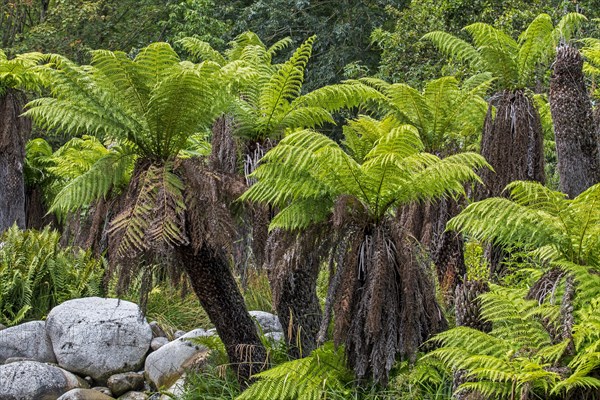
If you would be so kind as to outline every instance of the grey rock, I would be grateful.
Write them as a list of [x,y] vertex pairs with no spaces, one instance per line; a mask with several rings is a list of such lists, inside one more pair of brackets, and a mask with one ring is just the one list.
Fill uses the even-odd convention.
[[58,398],[57,400],[115,400],[114,397],[109,396],[97,390],[89,389],[72,389]]
[[172,396],[163,395],[163,397],[161,397],[161,400],[168,400],[174,398],[172,397],[179,398],[184,395],[185,391],[185,374],[179,378],[171,387],[166,390],[166,392],[170,394]]
[[266,312],[262,311],[250,311],[249,314],[255,321],[264,334],[272,332],[283,332],[282,326],[277,316],[271,313]]
[[156,351],[156,350],[170,342],[169,341],[166,337],[155,337],[152,341],[150,346],[152,350],[152,351]]
[[186,332],[181,330],[177,330],[173,335],[174,339],[177,339],[181,337],[186,334]]
[[55,400],[63,394],[74,388],[87,388],[87,384],[72,373],[55,366],[35,361],[23,361],[0,366],[0,400]]
[[269,340],[274,343],[281,342],[285,340],[285,336],[284,336],[283,332],[269,332],[264,335],[268,340]]
[[0,325],[0,331],[6,329],[8,328],[4,325],[2,324],[1,324]]
[[44,321],[33,321],[2,330],[0,334],[0,363],[4,363],[9,358],[19,357],[42,362],[56,363],[56,359],[49,339],[46,334],[45,325]]
[[148,396],[144,393],[135,391],[131,391],[119,397],[118,400],[147,400]]
[[107,384],[114,396],[119,396],[125,394],[126,392],[138,390],[143,389],[144,383],[144,377],[142,373],[130,372],[126,373],[122,373],[113,375],[108,379]]
[[46,330],[51,341],[59,366],[73,372],[91,376],[96,382],[103,384],[112,375],[122,372],[134,371],[142,365],[152,339],[152,331],[136,304],[118,299],[107,299],[91,297],[67,301],[56,307],[49,313],[46,324]]
[[112,393],[108,387],[98,386],[97,387],[93,387],[92,389],[100,392],[108,396],[111,396],[112,398]]
[[206,357],[209,351],[205,346],[193,344],[189,339],[196,337],[201,337],[212,336],[208,332],[202,329],[196,329],[173,341],[163,346],[156,351],[151,353],[146,359],[145,366],[145,378],[157,388],[167,388],[171,386],[182,376],[186,369],[203,361]]
[[22,357],[10,357],[5,360],[4,364],[15,363],[13,362],[31,361],[39,361],[32,358]]
[[155,321],[153,321],[149,324],[152,330],[154,339],[155,338],[160,337],[167,337],[167,335],[160,325]]

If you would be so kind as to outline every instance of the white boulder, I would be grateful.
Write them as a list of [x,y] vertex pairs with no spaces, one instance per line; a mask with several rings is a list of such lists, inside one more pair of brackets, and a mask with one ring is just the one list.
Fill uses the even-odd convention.
[[59,366],[70,371],[83,375],[88,375],[98,382],[103,383],[112,375],[122,372],[134,371],[140,368],[148,351],[152,338],[152,330],[136,304],[122,300],[91,297],[67,301],[56,307],[49,313],[46,324],[46,331],[50,339]]

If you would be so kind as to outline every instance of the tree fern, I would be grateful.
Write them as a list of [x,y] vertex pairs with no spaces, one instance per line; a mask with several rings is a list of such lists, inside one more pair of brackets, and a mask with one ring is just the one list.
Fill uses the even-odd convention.
[[[359,378],[371,376],[377,381],[385,384],[397,353],[407,358],[413,356],[417,346],[433,331],[439,331],[444,324],[438,313],[429,276],[424,267],[418,264],[419,257],[407,250],[408,244],[394,225],[394,214],[398,207],[409,203],[464,193],[464,183],[479,180],[473,170],[487,167],[485,160],[477,154],[463,153],[443,159],[423,151],[423,145],[416,127],[394,123],[388,118],[382,121],[362,117],[346,126],[344,148],[324,135],[308,130],[295,131],[289,134],[263,157],[259,166],[252,176],[258,180],[240,199],[275,205],[281,210],[270,226],[289,230],[302,231],[318,223],[336,224],[335,246],[348,250],[340,261],[336,280],[348,282],[331,291],[330,296],[336,296],[336,340],[346,342],[349,363]],[[404,273],[394,274],[397,265],[406,265]],[[422,297],[427,299],[411,306],[413,299]],[[415,290],[400,294],[408,286]],[[353,294],[354,287],[361,294]]]
[[549,261],[565,260],[582,265],[597,265],[600,253],[599,228],[600,216],[597,205],[600,200],[600,185],[593,186],[574,199],[567,199],[565,195],[551,190],[538,183],[528,182],[515,182],[507,186],[511,199],[491,198],[472,204],[459,215],[449,222],[448,228],[459,230],[478,239],[491,241],[505,245],[519,245],[535,251]]
[[456,78],[452,77],[445,77],[427,82],[422,92],[404,84],[389,84],[383,85],[368,78],[350,84],[367,85],[376,88],[383,96],[375,103],[378,109],[391,116],[401,123],[409,123],[417,128],[427,151],[439,154],[453,148],[452,151],[465,150],[472,147],[482,128],[488,104],[482,98],[491,84],[490,74],[479,74],[464,82],[461,88]]
[[471,67],[474,72],[490,72],[496,80],[499,89],[517,89],[530,87],[534,79],[537,66],[544,63],[552,57],[556,45],[563,39],[569,40],[574,32],[586,18],[580,14],[571,13],[566,15],[554,26],[549,15],[541,14],[532,21],[526,30],[522,32],[517,41],[502,31],[490,25],[482,23],[477,23],[467,26],[463,29],[470,35],[473,41],[472,45],[450,34],[442,32],[432,32],[425,35],[424,39],[429,40],[444,53]]

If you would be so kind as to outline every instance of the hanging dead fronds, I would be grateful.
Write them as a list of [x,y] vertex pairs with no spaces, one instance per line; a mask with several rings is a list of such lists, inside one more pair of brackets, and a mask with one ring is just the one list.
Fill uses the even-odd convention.
[[482,138],[481,153],[492,166],[494,171],[486,169],[481,171],[481,176],[485,186],[479,188],[477,197],[481,199],[500,195],[508,183],[518,180],[545,182],[543,143],[543,132],[539,114],[531,99],[524,90],[505,90],[497,95],[490,104],[484,125]]
[[444,329],[448,325],[436,301],[434,281],[430,266],[419,253],[416,246],[398,229],[394,229],[387,224],[366,227],[362,235],[355,235],[343,264],[337,267],[344,269],[336,304],[335,340],[339,343],[345,343],[348,360],[359,379],[372,378],[386,385],[390,371],[398,356],[414,361],[418,347],[432,335]]
[[189,215],[188,217],[190,241],[194,249],[199,249],[205,244],[211,248],[223,248],[231,252],[232,242],[236,231],[234,222],[228,206],[231,200],[243,192],[245,185],[234,175],[220,174],[205,167],[200,160],[188,159],[182,162],[180,167],[186,183],[185,199]]

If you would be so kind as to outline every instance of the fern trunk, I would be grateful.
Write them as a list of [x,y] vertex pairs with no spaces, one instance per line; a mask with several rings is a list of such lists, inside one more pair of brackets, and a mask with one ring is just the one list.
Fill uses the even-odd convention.
[[273,231],[267,242],[266,251],[266,265],[269,271],[269,278],[273,294],[273,303],[283,327],[288,347],[288,355],[293,358],[307,357],[317,346],[317,337],[322,319],[322,313],[317,292],[317,282],[320,266],[324,258],[329,252],[329,245],[330,231],[326,225],[316,225],[301,233],[278,230]]
[[[501,196],[506,186],[510,183],[517,180],[545,182],[543,142],[543,130],[539,113],[532,100],[523,90],[505,90],[495,96],[497,100],[490,102],[484,125],[481,146],[481,153],[495,170],[483,169],[480,174],[484,185],[478,187],[476,198],[480,200],[490,197]],[[491,275],[501,275],[503,271],[501,264],[504,257],[504,252],[500,247],[492,246],[488,252]],[[492,103],[497,103],[495,114]]]
[[266,367],[266,351],[258,335],[257,330],[247,310],[242,296],[230,269],[225,255],[217,250],[212,250],[203,245],[196,253],[192,246],[180,246],[179,252],[183,266],[190,279],[192,287],[202,306],[215,326],[220,338],[225,346],[231,366],[236,372],[241,386],[246,387],[252,375],[257,373]]
[[0,98],[0,182],[2,182],[2,190],[0,190],[0,233],[16,223],[19,227],[24,229],[26,225],[25,202],[25,188],[23,170],[25,154],[25,145],[31,130],[31,124],[28,119],[19,117],[23,110],[26,99],[24,93],[8,88]]
[[578,50],[570,45],[565,45],[558,48],[550,85],[549,101],[554,125],[560,183],[560,190],[574,198],[588,188],[600,181],[600,155],[598,146],[599,134],[597,126],[594,121],[591,103],[585,85],[583,71],[583,60]]
[[418,347],[435,334],[447,328],[447,323],[437,302],[435,287],[428,264],[412,243],[398,230],[390,226],[377,226],[366,229],[363,236],[357,235],[350,240],[348,254],[342,266],[340,288],[335,306],[336,321],[333,339],[338,343],[345,342],[348,361],[359,379],[373,378],[378,383],[387,384],[390,370],[398,357],[414,361]]
[[481,147],[481,153],[491,165],[495,171],[485,169],[480,172],[485,188],[479,188],[478,199],[501,195],[507,184],[516,180],[537,181],[541,183],[545,182],[543,143],[543,132],[539,114],[531,98],[527,96],[523,90],[505,91],[499,94],[495,115],[490,104],[484,125]]
[[408,233],[430,252],[432,260],[436,267],[437,277],[444,293],[450,296],[461,281],[466,272],[463,250],[463,240],[460,234],[445,231],[446,223],[460,212],[458,202],[451,199],[442,199],[436,202],[422,203],[413,203],[404,207],[399,220]]

